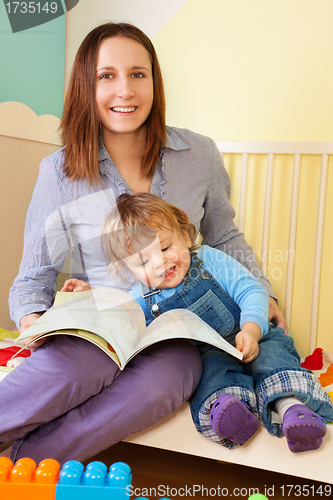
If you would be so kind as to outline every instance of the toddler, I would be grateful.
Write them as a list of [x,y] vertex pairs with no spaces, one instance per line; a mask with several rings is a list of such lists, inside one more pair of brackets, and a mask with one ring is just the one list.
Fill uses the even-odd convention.
[[[198,388],[190,400],[191,414],[197,430],[206,436],[230,448],[243,444],[258,430],[261,421],[269,432],[278,436],[285,435],[291,451],[295,453],[318,449],[326,432],[326,422],[333,420],[333,404],[311,371],[301,368],[300,359],[291,337],[285,335],[283,330],[268,323],[269,298],[266,291],[255,277],[239,263],[220,250],[203,245],[199,248],[195,247],[196,229],[183,211],[155,195],[144,193],[137,193],[133,195],[123,194],[117,199],[117,207],[105,218],[102,234],[102,241],[110,259],[110,272],[132,287],[129,293],[139,302],[145,313],[147,325],[156,317],[168,310],[178,308],[187,308],[199,316],[243,354],[242,362],[219,349],[205,343],[196,343],[203,361],[203,374]],[[63,291],[83,291],[91,288],[87,283],[71,278],[65,284]]]

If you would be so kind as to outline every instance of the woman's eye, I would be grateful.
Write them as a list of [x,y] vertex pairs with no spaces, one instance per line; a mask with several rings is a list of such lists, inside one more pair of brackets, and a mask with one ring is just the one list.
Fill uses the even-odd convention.
[[110,79],[114,77],[110,74],[102,74],[99,79],[101,80],[102,79]]
[[162,251],[163,252],[167,251],[171,246],[171,245],[168,246],[163,248]]
[[144,74],[140,72],[138,73],[136,73],[131,76],[134,78],[144,78]]

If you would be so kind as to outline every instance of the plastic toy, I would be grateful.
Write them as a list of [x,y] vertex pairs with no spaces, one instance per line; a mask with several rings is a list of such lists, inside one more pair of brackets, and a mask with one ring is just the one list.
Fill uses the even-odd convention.
[[[43,460],[38,466],[32,458],[24,458],[16,462],[15,467],[9,458],[0,457],[0,500],[7,500],[124,500],[128,500],[132,476],[130,467],[126,463],[118,462],[110,466],[108,471],[106,464],[97,461],[89,463],[85,469],[82,463],[75,460],[66,462],[61,470],[58,462],[53,459]],[[142,497],[138,497],[142,500],[149,500]]]
[[92,462],[88,464],[85,471],[82,463],[74,460],[65,463],[60,473],[59,481],[56,487],[56,500],[93,500],[128,500],[128,488],[131,484],[132,477],[130,467],[126,463],[118,462],[111,465],[108,473],[107,466],[102,462]]
[[23,500],[54,500],[55,496],[56,484],[58,480],[60,467],[58,461],[51,459],[47,459],[41,462],[37,468],[36,461],[29,458],[24,458],[16,462],[15,467],[9,458],[4,457],[0,457],[0,498],[3,500]]

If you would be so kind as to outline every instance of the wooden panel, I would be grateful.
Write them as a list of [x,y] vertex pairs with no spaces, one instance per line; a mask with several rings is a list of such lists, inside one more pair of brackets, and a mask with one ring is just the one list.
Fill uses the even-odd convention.
[[0,308],[1,328],[12,329],[14,325],[9,316],[8,303],[8,292],[19,269],[22,254],[24,226],[26,214],[37,177],[41,160],[56,150],[58,146],[9,137],[0,136],[0,184],[1,188],[0,209],[0,233],[1,237],[0,254],[0,263],[1,291]]

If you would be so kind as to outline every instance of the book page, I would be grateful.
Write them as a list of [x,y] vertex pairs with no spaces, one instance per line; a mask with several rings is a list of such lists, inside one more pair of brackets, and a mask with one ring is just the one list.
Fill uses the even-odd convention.
[[[41,338],[57,335],[69,335],[78,337],[83,338],[89,341],[101,349],[112,358],[119,367],[119,368],[123,369],[124,365],[121,362],[117,354],[109,343],[99,335],[89,332],[85,330],[73,329],[64,329],[62,330],[57,330],[42,334],[35,338],[34,341],[28,343],[25,347],[29,346]],[[13,358],[17,355],[19,355],[20,350]],[[125,360],[122,361],[125,363]]]
[[[137,301],[128,294],[118,289],[101,288],[82,292],[57,292],[54,305],[47,311],[20,336],[18,340],[51,332],[55,335],[57,330],[83,330],[91,334],[97,334],[110,344],[118,356],[120,365],[123,369],[127,359],[136,351],[139,339],[143,337],[146,329],[144,313]],[[104,342],[92,338],[88,339],[98,345]],[[83,331],[80,335],[77,331],[76,336],[83,336]],[[66,334],[75,334],[73,331]]]
[[147,333],[143,339],[139,342],[137,352],[152,344],[165,339],[185,338],[203,342],[213,345],[241,360],[243,357],[242,353],[235,348],[198,316],[189,310],[183,309],[175,309],[166,312],[151,322],[147,329]]
[[[125,292],[117,289],[103,288],[80,292],[58,292],[53,306],[47,311],[16,340],[20,341],[26,337],[62,334],[75,335],[85,338],[97,345],[110,355],[122,370],[127,362],[147,346],[166,339],[185,338],[208,343],[217,347],[242,360],[242,354],[221,337],[218,333],[196,315],[185,309],[177,309],[166,312],[157,318],[146,329],[144,312],[138,302]],[[112,353],[111,346],[116,353],[118,360]]]

